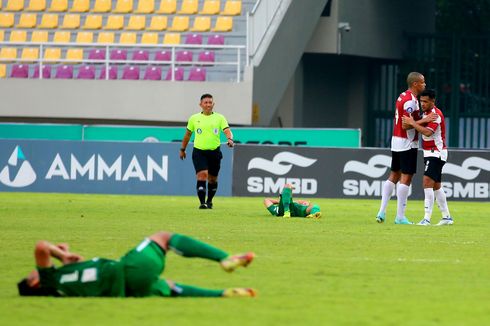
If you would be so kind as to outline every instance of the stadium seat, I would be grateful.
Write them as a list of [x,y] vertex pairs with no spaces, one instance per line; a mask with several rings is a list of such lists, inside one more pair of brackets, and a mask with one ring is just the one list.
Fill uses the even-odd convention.
[[183,50],[181,51],[177,51],[176,54],[176,61],[181,63],[190,64],[192,64],[191,63],[193,59],[193,54],[191,51]]
[[133,0],[117,0],[116,6],[114,10],[113,9],[113,13],[128,13],[132,12],[133,8]]
[[102,27],[102,16],[100,15],[87,15],[86,18],[85,23],[82,28],[83,29],[101,29]]
[[104,25],[103,29],[108,30],[121,30],[124,26],[124,16],[122,15],[109,15],[105,26]]
[[143,79],[146,80],[161,80],[162,78],[162,71],[161,67],[153,66],[149,66],[147,67],[146,67]]
[[93,33],[91,32],[81,31],[77,33],[76,39],[76,43],[93,43]]
[[22,13],[19,20],[18,24],[15,26],[18,28],[35,28],[35,27],[37,23],[37,14],[33,13]]
[[119,43],[124,44],[136,44],[136,41],[137,37],[136,33],[130,32],[123,32],[125,33],[121,33]]
[[52,0],[51,3],[51,5],[48,10],[50,12],[64,12],[68,10],[68,0]]
[[62,26],[59,28],[66,29],[78,29],[80,26],[80,15],[78,14],[66,14],[64,17]]
[[216,19],[215,26],[212,30],[212,31],[217,32],[228,32],[232,31],[233,25],[233,19],[232,17],[224,16],[220,16]]
[[223,35],[215,34],[213,35],[209,35],[208,37],[207,44],[210,45],[224,45],[225,43],[224,37]]
[[154,12],[154,0],[139,0],[138,2],[138,6],[135,12],[136,13],[145,14],[149,14]]
[[56,31],[53,38],[53,42],[58,43],[69,43],[71,40],[71,32],[67,31]]
[[202,10],[199,12],[200,14],[209,15],[215,15],[219,14],[221,5],[220,2],[220,0],[205,0],[203,6]]
[[206,69],[204,68],[192,67],[189,73],[188,81],[205,81],[206,79]]
[[3,42],[4,41],[4,37],[5,35],[4,30],[0,30],[0,42]]
[[187,31],[189,27],[189,16],[175,16],[173,19],[172,24],[168,30],[171,31],[177,31],[181,32],[183,31]]
[[203,41],[202,39],[202,35],[201,34],[197,34],[193,33],[195,34],[187,34],[185,40],[185,44],[202,45]]
[[138,66],[125,66],[123,69],[122,75],[122,79],[127,80],[139,80],[140,71]]
[[138,61],[148,61],[149,59],[149,51],[147,50],[135,50],[132,55],[131,60]]
[[113,44],[115,39],[115,36],[113,32],[99,32],[98,35],[97,39],[97,43],[109,44]]
[[24,8],[24,0],[8,0],[7,5],[4,9],[4,11],[22,11]]
[[105,57],[106,51],[101,49],[91,49],[88,55],[88,59],[91,60],[105,60]]
[[189,30],[196,32],[205,32],[210,30],[211,26],[211,18],[208,16],[204,17],[200,16],[194,19],[193,27]]
[[180,44],[181,40],[181,35],[178,33],[166,33],[164,37],[163,43],[166,44]]
[[95,79],[95,66],[89,65],[82,65],[79,69],[76,78],[79,79],[87,79],[91,80]]
[[21,59],[25,60],[27,60],[23,62],[34,62],[39,59],[39,48],[23,48],[21,56]]
[[197,14],[198,10],[198,0],[183,0],[182,3],[181,8],[178,12],[178,14],[182,14],[189,15]]
[[205,50],[207,51],[203,51],[198,54],[198,60],[200,63],[204,63],[211,64],[215,62],[215,55],[214,51],[209,51]]
[[0,27],[5,28],[9,28],[13,27],[14,23],[14,14],[12,13],[0,13]]
[[56,68],[55,78],[58,79],[73,79],[73,66],[69,65],[61,65]]
[[111,11],[112,7],[112,0],[96,0],[93,8],[92,12],[99,13],[107,13]]
[[225,4],[224,10],[220,13],[223,15],[227,15],[232,16],[241,15],[242,5],[242,1],[231,0],[227,0]]
[[54,29],[58,27],[58,15],[56,14],[43,14],[42,16],[41,23],[38,27],[38,28],[45,29]]
[[[174,71],[174,80],[176,81],[180,81],[184,80],[184,69],[181,67],[175,67],[173,71]],[[166,74],[165,80],[170,81],[172,80],[172,69],[169,69]]]
[[147,29],[147,30],[152,31],[162,31],[166,29],[167,27],[167,23],[168,21],[167,16],[153,16],[151,20],[150,25]]
[[106,70],[106,66],[104,65],[101,70],[99,77],[100,80],[104,80],[107,78],[110,80],[114,80],[118,79],[118,70],[117,66],[109,66],[109,68],[110,69]]
[[47,48],[46,50],[45,48],[44,59],[46,61],[52,62],[50,63],[57,62],[61,57],[61,49],[59,48]]
[[[42,77],[43,79],[47,79],[51,78],[52,65],[43,65],[42,70]],[[36,64],[34,68],[34,74],[33,72],[32,78],[40,78],[40,68],[39,64]]]
[[69,48],[66,53],[66,59],[69,60],[67,63],[72,64],[76,64],[80,63],[84,56],[83,53],[83,49],[79,48]]
[[48,31],[34,30],[31,35],[31,42],[41,43],[48,42]]
[[71,9],[68,11],[75,13],[85,13],[89,11],[90,7],[90,0],[74,0]]
[[146,25],[146,17],[143,15],[131,15],[129,19],[128,25],[124,28],[127,30],[144,30]]
[[44,11],[46,8],[46,0],[30,0],[29,4],[27,8],[25,8],[25,11],[37,11],[35,12]]
[[171,61],[171,55],[172,57],[171,51],[165,50],[158,50],[155,54],[154,60],[157,61]]
[[159,9],[155,12],[157,13],[162,14],[175,14],[176,12],[177,4],[177,0],[161,0]]
[[10,77],[13,78],[28,78],[29,74],[29,66],[24,64],[14,64],[11,68],[11,72]]
[[150,32],[146,32],[142,34],[141,40],[141,44],[158,44],[158,33]]
[[2,47],[4,48],[0,48],[0,59],[4,59],[12,61],[15,61],[17,58],[17,49],[12,47]]
[[10,34],[10,36],[9,41],[14,43],[25,42],[26,42],[27,38],[27,32],[23,30],[13,30]]
[[6,65],[4,64],[0,64],[0,78],[6,78]]
[[110,60],[127,60],[127,52],[126,50],[116,49],[112,49],[110,53]]

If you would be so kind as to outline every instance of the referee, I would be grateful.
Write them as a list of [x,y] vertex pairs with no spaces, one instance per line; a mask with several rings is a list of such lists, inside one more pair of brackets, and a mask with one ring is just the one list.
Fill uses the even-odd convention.
[[[227,146],[234,147],[233,136],[225,117],[219,113],[213,112],[214,104],[213,98],[211,94],[202,94],[200,101],[201,112],[193,115],[189,118],[179,154],[181,160],[186,159],[186,148],[193,132],[195,132],[194,146],[192,154],[192,159],[196,173],[197,181],[196,189],[200,204],[199,209],[212,209],[213,205],[212,201],[218,187],[218,176],[222,154],[220,148],[220,134],[222,129],[227,138]],[[206,180],[207,184],[208,196],[206,201]]]

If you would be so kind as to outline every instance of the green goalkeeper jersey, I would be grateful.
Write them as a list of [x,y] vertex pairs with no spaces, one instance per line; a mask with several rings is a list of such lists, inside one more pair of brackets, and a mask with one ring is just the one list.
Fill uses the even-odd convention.
[[[296,202],[291,202],[289,206],[289,209],[292,217],[305,217],[308,215],[306,212],[307,207],[308,209],[308,205],[303,205]],[[283,207],[279,204],[272,204],[268,209],[271,214],[275,216],[282,216],[284,215],[284,211]]]
[[99,297],[121,297],[125,296],[125,282],[123,266],[119,261],[95,258],[94,259],[82,262],[65,265],[58,268],[53,266],[48,268],[38,268],[40,278],[41,286],[55,289],[62,296]]

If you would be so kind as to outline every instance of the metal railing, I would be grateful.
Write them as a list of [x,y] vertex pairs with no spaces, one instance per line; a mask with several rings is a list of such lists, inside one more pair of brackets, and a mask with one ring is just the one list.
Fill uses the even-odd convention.
[[[161,66],[170,65],[171,69],[171,81],[175,81],[175,70],[176,66],[194,65],[197,66],[236,66],[236,82],[241,82],[242,78],[241,72],[243,68],[244,63],[242,59],[242,55],[245,50],[245,46],[239,45],[196,45],[192,44],[172,45],[126,44],[110,43],[65,43],[45,42],[41,43],[35,42],[0,42],[0,48],[7,47],[13,47],[18,49],[29,48],[39,48],[38,59],[31,58],[27,59],[15,58],[0,58],[0,63],[35,63],[39,65],[39,79],[43,79],[43,66],[50,64],[62,63],[77,64],[81,63],[92,64],[103,64],[105,68],[105,80],[109,79],[109,67],[113,64],[140,64]],[[221,50],[221,52],[228,50],[236,52],[236,60],[228,61],[217,61],[211,62],[195,60],[189,61],[176,61],[176,54],[179,49],[186,50],[197,49],[205,51],[214,50]],[[59,58],[53,59],[46,59],[42,56],[47,48],[66,48],[75,49],[79,48],[86,49],[103,49],[105,53],[105,59],[63,59]],[[170,60],[118,60],[110,59],[110,54],[112,50],[121,49],[126,49],[141,50],[145,49],[152,50],[161,50],[168,49],[171,53]],[[218,59],[218,53],[215,53]]]

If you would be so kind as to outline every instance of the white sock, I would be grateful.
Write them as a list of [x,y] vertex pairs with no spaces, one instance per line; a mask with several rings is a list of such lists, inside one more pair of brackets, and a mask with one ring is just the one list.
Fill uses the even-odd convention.
[[433,188],[424,188],[425,199],[424,202],[424,209],[425,213],[424,218],[425,219],[429,221],[431,220],[431,218],[434,202],[434,192]]
[[450,215],[447,203],[446,196],[445,192],[444,191],[441,186],[441,188],[439,189],[434,191],[435,198],[437,202],[439,208],[441,212],[443,218],[450,218]]
[[386,180],[383,186],[381,204],[379,211],[379,213],[385,213],[386,211],[387,205],[392,195],[393,191],[395,187],[395,184],[389,180]]
[[410,187],[404,184],[399,183],[397,187],[397,218],[402,219],[405,215],[406,205]]

